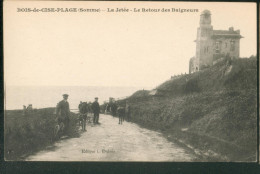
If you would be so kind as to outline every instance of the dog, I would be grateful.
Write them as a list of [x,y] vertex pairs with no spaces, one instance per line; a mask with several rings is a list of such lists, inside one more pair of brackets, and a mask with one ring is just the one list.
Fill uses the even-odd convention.
[[56,125],[55,126],[54,133],[54,137],[57,138],[58,137],[59,139],[61,134],[64,130],[64,128],[65,126],[63,122],[60,123]]

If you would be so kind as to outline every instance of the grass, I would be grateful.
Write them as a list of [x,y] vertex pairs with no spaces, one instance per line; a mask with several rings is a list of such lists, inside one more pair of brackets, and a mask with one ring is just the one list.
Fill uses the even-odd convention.
[[[53,137],[53,133],[54,127],[56,123],[54,114],[55,108],[47,108],[45,109],[39,109],[25,115],[23,115],[22,110],[6,111],[5,114],[5,125],[4,130],[5,136],[5,150],[4,148],[5,156],[5,160],[22,160],[28,156],[28,155],[32,154],[37,151],[43,149],[49,145],[52,145],[54,142]],[[77,122],[75,114],[71,113],[70,120],[70,127],[68,131],[68,136],[71,137],[78,136],[77,127]]]
[[[257,61],[255,57],[245,59],[237,59],[232,61],[230,67],[224,60],[211,67],[199,72],[192,74],[184,75],[179,78],[167,81],[157,88],[158,94],[154,96],[144,95],[134,95],[127,99],[132,107],[132,120],[137,123],[153,129],[158,129],[192,146],[207,154],[211,155],[210,150],[215,152],[219,155],[213,158],[214,161],[255,161],[256,157],[257,135],[257,80]],[[213,159],[205,159],[210,161]]]

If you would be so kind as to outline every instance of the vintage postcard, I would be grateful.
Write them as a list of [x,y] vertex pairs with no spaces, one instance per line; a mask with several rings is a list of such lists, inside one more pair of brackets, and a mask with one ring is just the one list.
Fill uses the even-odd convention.
[[107,1],[3,1],[4,41],[4,77],[5,99],[4,136],[4,157],[6,161],[63,161],[166,162],[256,162],[257,156],[257,4],[241,2],[153,2],[137,1],[131,2]]

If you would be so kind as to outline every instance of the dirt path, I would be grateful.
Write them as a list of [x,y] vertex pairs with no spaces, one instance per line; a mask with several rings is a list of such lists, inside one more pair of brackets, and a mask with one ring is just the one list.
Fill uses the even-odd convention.
[[82,133],[79,138],[74,138],[61,140],[55,144],[55,148],[38,152],[37,154],[28,157],[26,160],[31,161],[192,161],[195,157],[176,144],[170,142],[161,135],[160,133],[139,127],[137,124],[127,122],[123,122],[123,126],[118,124],[118,118],[114,118],[109,115],[100,115],[100,125],[87,125],[87,132]]

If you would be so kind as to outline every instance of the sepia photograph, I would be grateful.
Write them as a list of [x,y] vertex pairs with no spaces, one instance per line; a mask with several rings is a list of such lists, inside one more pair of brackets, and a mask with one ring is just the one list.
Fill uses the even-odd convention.
[[250,2],[194,2],[104,1],[14,1],[8,0],[3,2],[4,85],[4,161],[11,161],[116,162],[257,162],[257,74],[258,70],[257,39],[257,4]]

